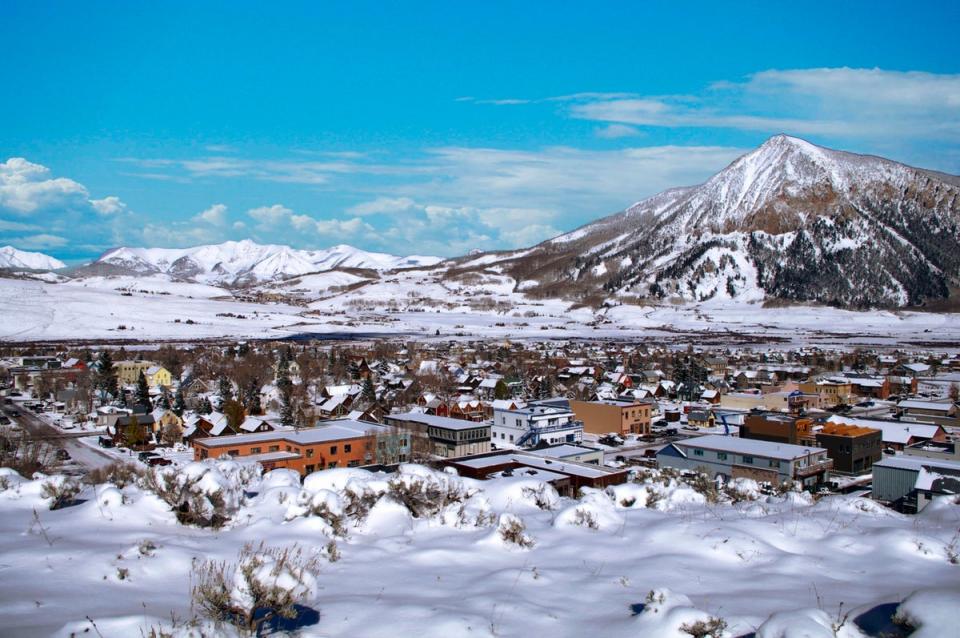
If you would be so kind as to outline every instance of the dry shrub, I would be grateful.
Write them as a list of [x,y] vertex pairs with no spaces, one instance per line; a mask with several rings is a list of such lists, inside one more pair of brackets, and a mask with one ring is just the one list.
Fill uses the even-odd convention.
[[688,634],[694,638],[721,638],[727,627],[727,622],[721,618],[711,616],[707,621],[699,620],[692,623],[682,624],[679,629],[683,632]]
[[433,518],[451,504],[462,503],[467,499],[468,495],[461,484],[454,482],[444,482],[416,477],[396,477],[389,482],[388,494],[394,499],[405,506],[414,518]]
[[45,498],[51,499],[50,510],[57,510],[72,504],[75,498],[81,490],[81,486],[77,482],[65,477],[54,477],[42,484],[41,495]]
[[84,481],[91,485],[97,485],[106,483],[110,483],[121,489],[129,485],[135,484],[143,478],[144,472],[135,465],[118,461],[106,466],[96,468],[89,471],[84,477]]
[[528,549],[533,547],[535,543],[533,539],[526,534],[526,527],[522,520],[514,516],[511,516],[502,518],[498,530],[501,538],[506,542],[516,545],[521,548]]
[[301,548],[268,548],[262,544],[256,548],[248,544],[241,549],[236,565],[220,561],[205,561],[195,566],[192,575],[194,585],[191,592],[193,605],[205,616],[217,622],[229,623],[242,631],[259,635],[264,626],[282,618],[291,619],[298,617],[297,606],[316,595],[316,574],[319,566],[316,557],[306,557]]

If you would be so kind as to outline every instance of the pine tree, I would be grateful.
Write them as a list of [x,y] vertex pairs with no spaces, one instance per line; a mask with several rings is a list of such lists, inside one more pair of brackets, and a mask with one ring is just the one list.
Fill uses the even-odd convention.
[[184,394],[182,385],[179,386],[175,395],[173,404],[172,409],[178,416],[182,416],[184,412],[186,407]]
[[501,400],[510,399],[510,391],[505,381],[501,377],[497,382],[494,389],[494,395],[495,399]]
[[289,388],[281,391],[281,423],[286,426],[291,426],[296,424],[294,401],[293,403],[292,393]]
[[236,431],[245,420],[247,414],[243,405],[238,401],[231,399],[224,404],[223,408],[223,412],[227,419],[229,426]]
[[371,403],[376,401],[376,390],[374,385],[370,376],[366,376],[362,390],[362,396],[366,401]]
[[159,407],[165,410],[169,410],[171,407],[171,401],[169,392],[164,388],[162,391],[159,402]]
[[146,406],[148,411],[152,410],[152,405],[149,392],[149,386],[145,374],[141,371],[138,378],[136,394],[136,402],[141,405]]
[[224,375],[219,376],[219,399],[218,410],[222,412],[225,404],[234,398],[232,384],[228,378]]
[[117,399],[118,393],[118,385],[117,376],[112,357],[109,351],[103,349],[98,358],[98,369],[96,387],[101,391],[101,399],[104,401],[107,395]]
[[208,415],[213,412],[213,407],[208,397],[203,397],[199,403],[197,407],[197,413],[203,415]]
[[260,395],[261,386],[259,380],[255,378],[250,381],[243,398],[243,404],[246,409],[248,414],[258,415],[263,413]]

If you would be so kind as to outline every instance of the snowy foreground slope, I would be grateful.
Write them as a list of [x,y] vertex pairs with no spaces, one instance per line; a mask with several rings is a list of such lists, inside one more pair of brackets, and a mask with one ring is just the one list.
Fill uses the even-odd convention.
[[[304,636],[620,636],[685,637],[679,626],[715,617],[727,622],[726,636],[788,637],[880,636],[898,605],[920,636],[951,636],[960,599],[960,567],[957,562],[960,505],[939,499],[916,517],[903,516],[858,497],[830,496],[815,503],[808,495],[762,496],[751,481],[740,480],[714,504],[689,485],[652,472],[643,479],[603,491],[588,491],[578,500],[560,498],[550,486],[530,477],[482,483],[408,464],[391,476],[344,468],[311,474],[301,486],[298,475],[281,469],[262,478],[229,460],[189,464],[178,472],[199,502],[222,500],[232,520],[218,531],[182,525],[158,495],[136,485],[87,487],[80,504],[53,511],[42,494],[43,478],[27,482],[6,469],[0,499],[0,634],[22,636],[137,636],[177,618],[191,618],[190,591],[195,566],[207,560],[233,562],[246,542],[273,548],[297,546],[320,562],[306,589],[299,632]],[[428,493],[445,495],[445,505],[417,510],[406,499]],[[518,522],[525,528],[519,536],[501,533]],[[829,625],[848,619],[835,635]]]

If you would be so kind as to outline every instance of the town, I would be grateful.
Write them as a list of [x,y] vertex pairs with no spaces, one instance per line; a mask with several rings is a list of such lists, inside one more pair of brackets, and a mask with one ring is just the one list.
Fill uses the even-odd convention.
[[467,477],[490,480],[520,471],[542,477],[564,495],[575,496],[580,487],[602,487],[627,482],[639,468],[669,468],[721,481],[746,477],[771,488],[794,483],[815,494],[858,492],[898,511],[915,513],[936,496],[960,493],[959,358],[941,353],[801,350],[701,350],[694,347],[668,349],[611,342],[405,342],[335,343],[240,342],[232,345],[188,347],[6,350],[0,360],[8,456],[23,446],[12,443],[18,435],[56,449],[46,455],[75,473],[122,461],[156,466],[227,457],[268,471],[284,467],[304,475],[341,466],[387,471],[406,461],[453,468]]

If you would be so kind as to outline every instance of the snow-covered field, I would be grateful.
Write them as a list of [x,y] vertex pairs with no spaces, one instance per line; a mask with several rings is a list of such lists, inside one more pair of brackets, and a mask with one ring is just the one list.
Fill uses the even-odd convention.
[[[736,486],[745,501],[710,504],[686,484],[653,476],[604,491],[590,490],[579,500],[559,498],[550,486],[530,477],[480,482],[406,465],[396,477],[343,468],[312,474],[301,484],[297,474],[279,469],[260,479],[231,461],[209,461],[180,469],[198,495],[219,494],[236,509],[230,524],[218,531],[180,525],[166,503],[144,488],[101,485],[82,492],[80,504],[53,511],[41,493],[44,480],[25,481],[7,473],[0,502],[0,634],[22,636],[140,636],[172,617],[191,618],[190,589],[197,582],[193,567],[206,560],[234,562],[243,544],[299,548],[321,561],[302,604],[318,614],[303,614],[303,636],[623,636],[686,637],[679,625],[713,617],[727,621],[726,636],[791,637],[862,636],[854,620],[889,618],[898,604],[919,589],[927,592],[909,599],[915,625],[926,622],[922,636],[951,636],[960,599],[960,567],[956,562],[960,505],[940,499],[915,518],[894,513],[868,500],[836,495],[815,502],[807,495],[761,496],[752,482],[741,480]],[[396,497],[401,488],[415,494],[426,485],[459,497],[450,504],[416,518]],[[367,496],[367,515],[345,517],[340,535],[331,523],[358,496]],[[534,545],[522,548],[500,532],[518,521],[526,528],[518,535]],[[341,559],[331,562],[328,541],[335,540]],[[848,614],[844,627],[835,635],[829,627]]]
[[217,338],[279,338],[302,334],[355,333],[392,335],[491,338],[650,338],[677,342],[687,340],[705,344],[737,341],[755,343],[782,341],[794,344],[908,346],[955,349],[960,341],[960,314],[876,310],[859,312],[803,305],[776,308],[730,300],[714,300],[698,304],[645,306],[622,305],[594,310],[554,299],[536,300],[514,291],[514,279],[494,271],[462,278],[444,278],[443,272],[407,271],[383,274],[368,280],[351,274],[332,271],[237,293],[211,285],[173,281],[165,275],[141,277],[90,277],[57,284],[32,280],[0,279],[0,340],[131,339],[152,340]]

